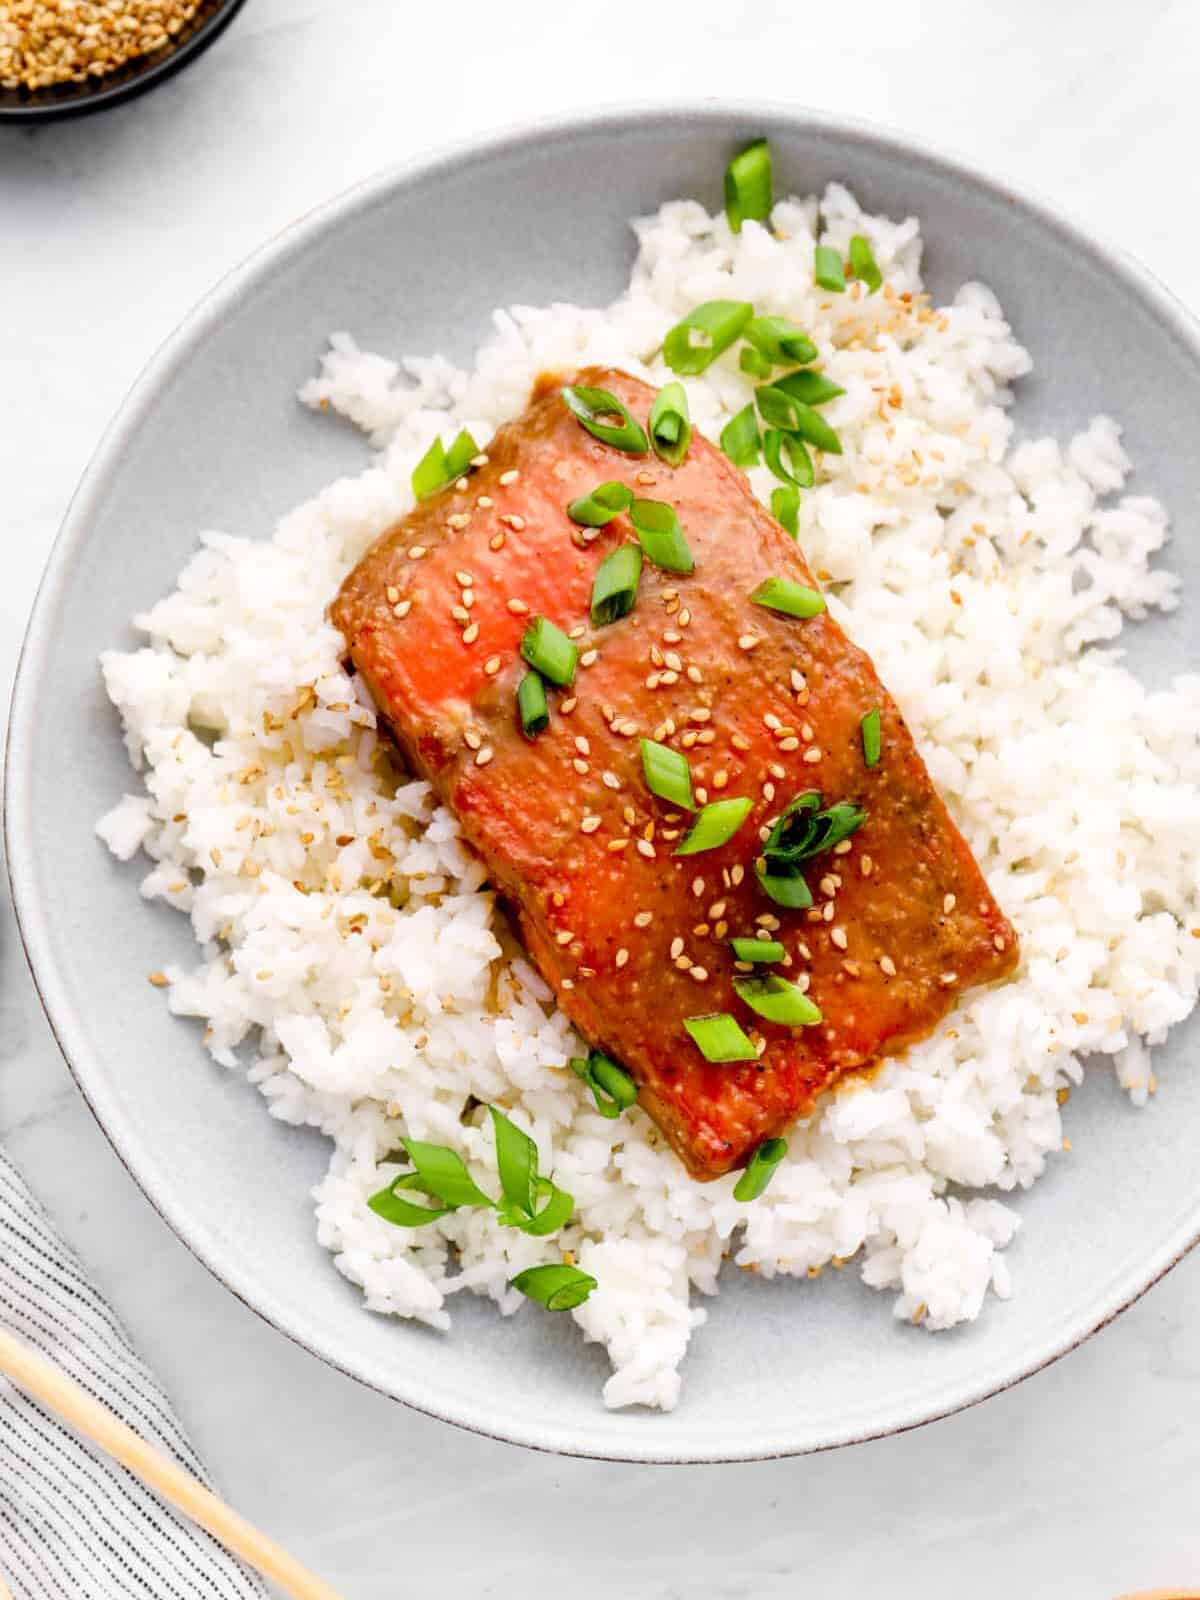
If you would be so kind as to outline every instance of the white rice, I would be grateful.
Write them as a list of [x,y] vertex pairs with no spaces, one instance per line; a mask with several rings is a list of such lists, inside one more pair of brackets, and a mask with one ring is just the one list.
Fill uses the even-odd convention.
[[[471,372],[437,357],[390,362],[337,335],[304,400],[342,412],[370,434],[375,464],[286,515],[267,543],[207,532],[173,593],[136,622],[148,645],[104,656],[103,671],[143,785],[101,821],[99,834],[123,860],[142,849],[154,862],[141,889],[188,914],[203,952],[194,968],[167,971],[172,1011],[206,1020],[205,1041],[216,1062],[251,1073],[276,1118],[319,1126],[333,1142],[329,1172],[316,1191],[318,1237],[372,1308],[449,1329],[449,1298],[463,1289],[492,1297],[504,1314],[547,1315],[506,1286],[516,1271],[569,1249],[600,1285],[573,1318],[612,1358],[607,1404],[675,1405],[681,1362],[725,1258],[762,1275],[806,1276],[855,1258],[867,1285],[892,1291],[896,1315],[938,1330],[977,1317],[989,1293],[1011,1293],[1003,1251],[1019,1219],[995,1194],[1031,1184],[1064,1144],[1062,1106],[1087,1056],[1106,1055],[1135,1102],[1155,1091],[1151,1047],[1194,1007],[1200,970],[1200,677],[1150,694],[1110,647],[1127,619],[1176,605],[1176,579],[1152,563],[1166,539],[1167,515],[1154,499],[1120,495],[1129,469],[1116,423],[1101,416],[1072,440],[1013,443],[1008,386],[1031,366],[988,289],[968,284],[945,308],[926,310],[921,294],[919,225],[861,214],[851,194],[834,184],[820,202],[829,243],[866,233],[888,280],[887,294],[830,296],[811,284],[816,199],[777,205],[773,232],[749,223],[738,238],[694,202],[674,202],[636,226],[641,249],[628,293],[605,310],[563,305],[502,311]],[[826,409],[846,446],[803,500],[800,537],[840,621],[870,649],[1023,946],[1016,980],[969,996],[930,1040],[834,1098],[800,1127],[766,1195],[748,1208],[732,1201],[733,1179],[694,1183],[639,1110],[606,1122],[564,1064],[579,1043],[512,941],[451,816],[376,756],[375,717],[324,614],[340,579],[381,531],[410,508],[409,471],[434,434],[468,424],[480,441],[520,410],[540,371],[608,361],[657,382],[669,375],[652,356],[667,328],[699,300],[743,297],[812,331],[828,372],[848,391]],[[459,1118],[469,1097],[509,1107],[578,1207],[571,1226],[549,1241],[499,1227],[488,1211],[461,1211],[418,1231],[388,1226],[365,1200],[399,1169],[381,1162],[403,1133],[455,1146],[484,1187],[496,1189],[490,1133]],[[712,438],[751,395],[730,354],[687,385],[695,424]],[[773,481],[759,468],[750,477],[764,497]],[[390,895],[365,887],[391,871]]]

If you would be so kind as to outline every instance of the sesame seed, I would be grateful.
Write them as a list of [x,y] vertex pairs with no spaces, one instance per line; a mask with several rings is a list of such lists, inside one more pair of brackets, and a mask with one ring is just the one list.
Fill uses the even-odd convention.
[[728,772],[724,769],[718,769],[714,774],[712,778],[712,788],[719,790],[725,788],[728,782]]
[[861,857],[859,865],[862,876],[869,877],[873,870],[873,860],[871,856],[865,854]]
[[408,615],[412,607],[412,600],[404,600],[393,606],[393,615],[398,619],[402,619]]
[[526,525],[525,519],[517,513],[506,513],[501,515],[499,520],[507,527],[515,531],[522,531]]
[[948,987],[954,984],[957,980],[957,973],[950,971],[940,975],[939,981],[943,986]]
[[578,696],[569,696],[560,703],[559,709],[561,714],[568,715],[573,712],[578,703]]
[[649,912],[639,912],[633,917],[633,922],[636,927],[640,929],[649,926],[653,919],[653,914]]
[[993,940],[994,948],[999,952],[1003,952],[1006,948],[1006,941],[1002,936],[996,935]]
[[943,913],[948,915],[953,911],[956,904],[956,896],[952,893],[948,893],[944,896],[943,903]]
[[744,736],[736,732],[731,735],[730,741],[733,747],[738,750],[743,752],[748,751],[751,747],[750,742]]
[[702,966],[697,965],[690,968],[690,976],[697,981],[701,982],[706,981],[709,975],[707,969]]
[[708,803],[708,792],[706,787],[698,785],[695,790],[695,797],[697,802],[701,807]]
[[573,640],[583,637],[587,630],[584,624],[579,624],[568,630],[568,637]]
[[[789,736],[779,740],[778,748],[783,752],[790,752],[799,748],[799,739],[793,736]],[[806,752],[805,760],[809,760],[809,753]]]
[[[813,747],[805,752],[803,759],[805,763],[812,764],[818,763],[822,758],[822,751],[817,747]],[[789,742],[785,741],[785,744]]]
[[580,755],[586,756],[590,754],[590,744],[587,738],[582,735],[577,735],[574,740],[574,747]]
[[474,590],[467,588],[462,591],[461,598],[462,605],[469,610],[474,604],[475,599]]
[[624,737],[635,737],[639,731],[637,723],[631,720],[627,720],[613,724],[613,731]]
[[577,757],[571,762],[576,773],[581,776],[586,776],[590,770],[589,766],[587,762]]
[[615,853],[623,850],[628,846],[629,840],[627,837],[614,839],[607,843],[606,848],[609,852]]
[[501,657],[497,656],[492,656],[484,663],[484,671],[487,676],[495,676],[500,670],[502,663]]
[[509,612],[515,615],[523,615],[528,614],[530,607],[523,601],[515,597],[507,599],[506,607]]
[[695,730],[686,730],[680,737],[680,742],[683,747],[689,749],[695,746],[699,738],[699,733]]
[[589,667],[594,664],[598,657],[598,651],[594,648],[582,652],[579,658],[579,664],[583,667]]
[[498,532],[489,539],[489,548],[497,552],[505,546],[505,536],[503,532]]
[[738,637],[737,643],[740,649],[745,652],[749,652],[755,649],[761,641],[759,637],[751,634],[744,634]]
[[654,474],[644,470],[640,470],[636,476],[636,480],[639,485],[646,486],[653,485],[656,481]]
[[480,495],[477,499],[476,504],[478,509],[491,509],[494,503],[491,497],[486,495]]
[[488,454],[481,452],[471,458],[471,465],[480,468],[487,465],[489,461]]
[[835,905],[833,901],[829,901],[825,905],[822,912],[820,914],[825,922],[831,922],[835,913]]
[[427,554],[426,546],[418,545],[411,546],[407,553],[409,560],[414,561],[421,559]]
[[708,912],[709,919],[716,922],[723,916],[726,909],[726,902],[723,900],[718,900],[711,905]]
[[655,858],[656,853],[653,845],[648,841],[640,838],[637,842],[637,849],[640,854],[649,859]]
[[744,866],[737,864],[730,869],[730,878],[731,886],[736,887],[742,883],[744,876]]
[[786,776],[786,769],[782,764],[776,763],[772,763],[768,765],[768,770],[772,778],[782,781]]
[[466,625],[470,620],[469,612],[462,605],[457,605],[452,608],[451,615],[453,619],[461,625]]
[[699,668],[692,666],[688,666],[686,670],[686,676],[691,683],[698,685],[703,683],[703,675]]
[[659,682],[663,685],[673,685],[679,681],[679,673],[673,670],[664,670],[659,675]]
[[594,832],[599,828],[601,821],[600,817],[594,814],[590,814],[583,817],[580,824],[580,831],[586,834],[590,834]]
[[698,898],[703,897],[705,890],[705,881],[702,877],[698,876],[693,879],[691,887],[694,896]]
[[500,485],[506,487],[517,481],[519,477],[519,471],[516,469],[508,469],[500,475],[498,481]]
[[802,673],[793,668],[790,673],[790,681],[792,689],[798,694],[804,691],[807,687],[806,679]]
[[627,963],[629,959],[629,950],[623,947],[616,952],[615,961],[615,966],[619,969],[623,968]]
[[690,624],[691,618],[691,613],[689,609],[685,607],[678,614],[677,621],[681,627],[686,627]]
[[560,946],[565,946],[571,943],[574,937],[574,933],[569,930],[561,930],[555,935],[556,943]]
[[784,726],[778,716],[771,712],[763,713],[762,720],[765,727],[772,732],[776,732]]
[[479,634],[479,624],[474,622],[464,628],[462,635],[462,639],[464,643],[471,644],[475,642]]
[[683,952],[684,944],[682,937],[677,936],[672,942],[669,951],[670,957],[673,961]]
[[895,963],[890,956],[884,955],[879,958],[878,965],[885,976],[892,977],[896,976],[897,970]]
[[447,517],[447,525],[454,530],[460,530],[468,526],[470,521],[470,514],[463,512],[456,512]]
[[813,737],[813,731],[811,725],[804,723],[800,731],[802,739],[806,742],[811,741]]
[[665,663],[673,672],[678,673],[682,671],[683,664],[679,655],[674,650],[669,650],[665,655]]
[[658,688],[660,680],[660,676],[657,672],[653,672],[648,675],[644,681],[644,686],[651,691]]
[[828,897],[836,895],[837,885],[834,879],[828,875],[821,878],[819,885],[820,891]]
[[622,813],[623,819],[627,825],[632,827],[636,821],[636,812],[632,806],[627,805],[623,809]]
[[168,986],[169,980],[162,971],[155,971],[148,974],[148,981],[153,985],[157,987]]
[[472,750],[479,750],[482,744],[482,739],[479,733],[471,727],[464,731],[463,735],[464,743]]
[[606,769],[601,774],[602,781],[608,789],[618,790],[622,787],[620,778],[610,770]]
[[474,580],[472,574],[463,570],[458,570],[455,574],[455,578],[460,587],[469,588],[473,586]]
[[848,839],[843,839],[834,847],[833,854],[837,856],[843,856],[849,853],[852,848],[852,842]]
[[481,767],[490,763],[494,757],[494,750],[489,746],[485,746],[478,751],[475,758],[475,765]]
[[831,942],[838,948],[844,950],[848,947],[848,940],[847,935],[844,929],[840,927],[835,927],[831,929],[830,936]]
[[388,585],[385,592],[387,600],[391,604],[397,603],[400,599],[400,591],[395,585]]
[[689,719],[692,723],[699,724],[704,724],[710,721],[712,716],[712,711],[704,707],[693,709],[689,714]]

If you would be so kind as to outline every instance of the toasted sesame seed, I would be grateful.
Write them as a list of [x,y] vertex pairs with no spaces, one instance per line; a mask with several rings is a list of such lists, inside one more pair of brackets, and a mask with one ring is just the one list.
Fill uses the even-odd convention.
[[943,899],[943,913],[948,915],[953,911],[956,904],[956,896],[952,893],[947,893]]
[[636,914],[633,918],[634,926],[640,929],[649,926],[653,919],[653,913],[643,911]]
[[397,603],[400,599],[400,591],[395,585],[388,585],[385,591],[387,600],[391,604]]
[[698,876],[693,879],[691,887],[694,896],[698,898],[703,897],[705,890],[705,881],[703,877]]
[[639,732],[637,723],[631,720],[626,720],[613,724],[613,731],[623,737],[635,737]]
[[500,485],[506,487],[517,481],[519,477],[519,471],[516,469],[508,469],[500,475],[498,481]]
[[683,952],[684,946],[684,940],[678,936],[672,942],[669,951],[670,958],[674,960]]
[[464,743],[472,750],[480,750],[482,743],[482,738],[478,732],[472,728],[469,728],[464,731],[463,736]]
[[480,468],[488,464],[490,457],[484,452],[480,452],[471,458],[471,465]]
[[494,503],[491,497],[486,495],[480,495],[477,499],[476,504],[478,509],[491,509]]
[[624,837],[611,840],[607,843],[606,848],[609,852],[615,853],[624,850],[630,842],[628,838]]
[[849,853],[853,847],[850,839],[843,839],[834,847],[833,854],[836,856],[843,856]]
[[472,644],[477,640],[479,633],[479,623],[473,622],[463,629],[462,638],[463,642],[467,644]]
[[940,975],[939,981],[942,985],[947,987],[953,985],[957,980],[957,973],[953,971],[948,971]]
[[706,981],[709,975],[707,969],[699,965],[691,966],[690,972],[690,976],[697,981],[701,982]]
[[695,799],[700,806],[707,804],[708,798],[708,791],[706,787],[699,785],[695,789]]
[[555,935],[556,943],[560,946],[565,946],[571,943],[575,936],[573,932],[569,930],[561,930]]
[[[779,739],[778,747],[781,752],[790,752],[798,749],[800,743],[799,738],[792,736]],[[806,752],[805,760],[809,760],[809,753]]]
[[470,620],[469,611],[461,605],[457,605],[452,608],[451,613],[452,619],[462,625],[466,625]]
[[774,783],[767,782],[762,785],[761,791],[763,799],[769,803],[773,801],[776,793]]
[[525,519],[517,513],[506,513],[501,515],[499,520],[507,527],[515,531],[522,531],[526,525]]
[[573,695],[561,701],[559,708],[561,714],[568,715],[573,712],[578,703],[578,697]]
[[400,602],[393,607],[393,615],[398,619],[402,619],[408,615],[412,607],[412,601],[407,599]]
[[629,959],[629,952],[627,948],[622,947],[616,952],[615,959],[615,966],[619,969],[623,968],[627,963]]
[[681,659],[677,652],[670,650],[666,652],[664,659],[668,668],[677,673],[683,671],[683,664]]
[[820,891],[828,897],[835,896],[837,889],[837,882],[831,877],[827,875],[821,878],[819,885]]
[[755,649],[761,641],[759,637],[751,634],[744,634],[739,636],[737,642],[740,649],[745,652],[749,652]]
[[862,876],[869,877],[872,873],[874,864],[871,856],[864,854],[860,859],[859,865]]
[[830,936],[831,942],[838,948],[844,950],[848,947],[848,939],[845,930],[839,926],[831,929]]
[[568,630],[568,637],[573,640],[579,639],[584,636],[587,630],[585,625],[580,623]]
[[167,986],[170,981],[162,971],[155,971],[148,974],[148,982],[157,987]]
[[879,958],[878,965],[885,976],[892,977],[896,976],[897,970],[895,963],[890,956],[884,955]]
[[659,675],[659,680],[660,684],[669,686],[679,682],[679,673],[673,670],[668,669],[662,671]]
[[790,681],[793,691],[799,694],[807,688],[807,683],[803,674],[796,669],[792,669],[790,673]]
[[656,481],[655,475],[643,469],[638,472],[636,476],[636,481],[639,485],[646,486],[653,485]]
[[421,559],[426,555],[427,551],[425,546],[419,545],[414,545],[408,549],[407,555],[409,560],[414,561]]
[[822,751],[817,747],[812,747],[805,752],[803,759],[805,763],[810,764],[819,763],[822,758]]
[[606,787],[612,790],[619,790],[622,786],[620,778],[610,770],[606,769],[601,773],[601,778]]
[[623,819],[627,825],[632,827],[636,821],[636,811],[632,806],[628,805],[623,808],[622,814]]
[[515,615],[523,615],[528,614],[530,608],[523,600],[513,597],[506,600],[506,607],[509,612]]
[[679,611],[677,618],[678,623],[682,627],[686,627],[690,624],[691,618],[691,613],[689,609],[685,607]]
[[1006,941],[1002,936],[996,935],[993,940],[994,948],[999,952],[1003,952],[1007,946]]
[[730,736],[730,741],[733,747],[738,750],[743,752],[748,751],[751,747],[750,742],[740,733],[735,732]]
[[464,570],[459,570],[455,572],[455,578],[460,587],[465,588],[473,587],[474,581],[472,574]]
[[501,657],[497,656],[491,656],[484,664],[484,671],[487,676],[495,676],[500,670],[502,663]]
[[692,710],[689,714],[689,719],[692,723],[699,724],[704,724],[710,722],[713,713],[708,708],[700,707]]
[[462,590],[461,599],[462,605],[469,610],[473,607],[475,600],[474,590],[467,588]]
[[580,823],[580,831],[586,834],[590,834],[596,831],[600,827],[601,819],[598,815],[592,814],[584,816]]
[[485,746],[478,751],[475,758],[475,765],[481,767],[490,763],[494,757],[494,750],[489,746]]
[[470,519],[470,514],[465,512],[457,512],[448,516],[447,521],[448,526],[454,530],[460,530],[465,528],[469,525]]
[[680,742],[683,747],[689,749],[695,746],[699,738],[699,733],[695,730],[685,730],[680,737]]
[[636,848],[640,854],[649,859],[655,858],[656,852],[653,845],[649,841],[642,839],[638,839]]
[[767,767],[771,777],[778,780],[783,780],[786,776],[786,769],[782,764],[776,763],[772,763]]
[[730,878],[731,886],[736,887],[742,883],[744,876],[744,866],[737,864],[730,869]]
[[577,757],[571,762],[576,773],[581,776],[586,776],[590,770],[589,766],[587,762]]
[[763,713],[762,719],[763,725],[772,732],[776,732],[782,728],[783,724],[777,715],[771,712]]
[[718,920],[723,916],[726,909],[726,902],[723,900],[718,900],[711,905],[708,912],[709,919],[714,921]]
[[574,747],[580,755],[586,756],[590,754],[590,744],[587,738],[582,735],[577,735],[574,740]]
[[579,658],[579,664],[583,667],[589,667],[594,664],[598,657],[598,650],[593,648],[583,652]]

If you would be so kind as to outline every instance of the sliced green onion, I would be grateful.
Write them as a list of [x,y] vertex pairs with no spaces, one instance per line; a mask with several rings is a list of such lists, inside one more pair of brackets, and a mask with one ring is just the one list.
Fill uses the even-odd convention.
[[592,1050],[587,1058],[576,1057],[570,1059],[569,1065],[572,1071],[592,1089],[597,1109],[607,1119],[617,1119],[625,1109],[636,1103],[638,1091],[634,1079],[603,1052]]
[[565,1264],[546,1264],[525,1269],[510,1280],[511,1286],[551,1311],[567,1311],[583,1303],[597,1286],[597,1279],[582,1270]]
[[734,990],[747,1005],[766,1020],[788,1026],[811,1026],[823,1020],[821,1011],[796,984],[775,974],[769,974],[758,977],[734,978],[733,983]]
[[660,569],[686,575],[694,571],[695,563],[674,507],[664,502],[644,499],[634,499],[629,511],[630,520],[637,534],[646,557]]
[[798,325],[783,317],[775,316],[754,317],[746,325],[743,333],[748,342],[775,366],[793,362],[805,364],[816,359],[818,350],[814,342]]
[[678,466],[687,455],[692,433],[687,396],[683,385],[673,381],[660,389],[654,400],[649,418],[650,441],[655,453],[671,467]]
[[754,378],[767,378],[772,374],[773,364],[770,359],[752,346],[746,345],[741,350],[739,354],[739,367],[742,372]]
[[726,213],[732,232],[739,233],[745,220],[763,221],[769,217],[772,206],[772,170],[770,150],[766,139],[759,139],[735,156],[726,169],[724,184]]
[[714,1013],[684,1019],[683,1025],[707,1061],[717,1063],[756,1060],[757,1054],[754,1046],[734,1017],[727,1013]]
[[590,615],[592,623],[597,626],[609,624],[628,614],[633,608],[636,601],[642,566],[642,551],[639,544],[624,543],[604,558],[597,569],[593,584]]
[[774,902],[787,909],[803,910],[813,905],[813,897],[805,879],[798,872],[794,875],[770,871],[759,865],[755,867],[757,880],[764,893]]
[[461,476],[478,452],[478,447],[469,432],[461,430],[447,451],[440,436],[436,437],[413,471],[411,479],[413,491],[418,500],[424,500]]
[[800,437],[817,447],[831,454],[842,454],[842,446],[838,434],[818,411],[796,398],[786,390],[775,384],[756,389],[756,402],[763,419],[769,426]]
[[882,285],[883,277],[866,236],[856,235],[851,238],[849,246],[849,262],[855,276],[865,284],[869,293],[876,293]]
[[[462,1206],[494,1206],[493,1200],[476,1185],[460,1156],[450,1148],[410,1139],[402,1139],[403,1150],[416,1170],[399,1176],[369,1199],[368,1206],[378,1215],[397,1226],[420,1226]],[[442,1203],[437,1209],[420,1206],[402,1199],[397,1191],[404,1189],[416,1190]]]
[[536,1207],[538,1183],[538,1154],[535,1142],[494,1105],[489,1107],[495,1138],[498,1170],[504,1199],[520,1212],[532,1218]]
[[802,368],[774,380],[773,386],[809,406],[818,406],[844,394],[845,390],[822,373],[808,368]]
[[396,1193],[396,1189],[417,1187],[411,1181],[420,1175],[408,1172],[371,1196],[367,1202],[369,1209],[391,1224],[404,1227],[422,1226],[448,1214],[454,1207],[447,1205],[431,1207],[415,1204],[403,1199]]
[[[565,403],[586,430],[596,438],[627,453],[638,455],[647,453],[649,446],[645,431],[619,399],[608,390],[581,386],[564,386],[561,391]],[[619,423],[601,420],[605,418],[620,418]]]
[[821,811],[819,792],[805,791],[794,797],[777,818],[763,847],[768,873],[784,877],[798,873],[802,862],[831,849],[858,829],[866,819],[866,812],[852,802],[842,801]]
[[798,537],[798,519],[800,499],[799,489],[791,484],[782,484],[772,491],[770,504],[772,513],[778,521],[793,538]]
[[861,719],[861,734],[864,760],[867,767],[872,768],[879,763],[882,748],[881,713],[878,708],[874,708]]
[[721,432],[720,439],[721,449],[734,464],[744,469],[757,463],[760,455],[760,444],[759,431],[753,402],[733,417]]
[[800,488],[811,487],[814,481],[814,471],[812,461],[802,440],[793,434],[777,429],[768,429],[763,438],[763,450],[765,462],[777,478],[784,482]]
[[533,618],[523,637],[520,648],[523,658],[545,678],[557,686],[568,687],[574,679],[578,655],[576,644],[546,617],[540,615]]
[[610,481],[598,486],[587,495],[576,499],[568,507],[568,514],[572,520],[581,525],[592,527],[603,527],[619,514],[627,510],[634,498],[633,491],[626,485],[618,481]]
[[738,338],[753,315],[753,306],[746,301],[714,300],[698,306],[668,332],[663,342],[663,356],[670,369],[681,376],[698,376],[726,349]]
[[643,768],[646,783],[651,792],[673,805],[689,810],[695,810],[695,803],[689,762],[683,754],[655,741],[642,738],[640,742]]
[[779,1165],[787,1154],[788,1146],[786,1140],[778,1137],[765,1141],[757,1147],[733,1190],[733,1198],[740,1202],[747,1203],[757,1199],[765,1190]]
[[761,940],[755,937],[734,937],[729,941],[736,959],[743,962],[762,963],[773,963],[782,961],[786,953],[784,945],[780,942],[771,940]]
[[830,292],[840,293],[845,291],[845,276],[843,260],[837,250],[825,245],[817,245],[815,249],[814,268],[814,277],[816,284]]
[[549,709],[543,681],[538,672],[530,671],[524,675],[518,687],[517,695],[518,711],[523,732],[531,739],[542,733],[549,725]]
[[750,596],[751,602],[764,608],[797,618],[804,619],[810,618],[826,610],[826,601],[817,591],[783,578],[771,577],[759,585]]
[[737,833],[752,807],[752,798],[736,797],[712,802],[704,806],[688,834],[675,851],[675,856],[687,856],[723,846]]
[[[540,1177],[537,1182],[537,1197],[539,1201],[545,1199],[548,1203],[527,1220],[523,1215],[514,1218],[512,1223],[531,1236],[543,1237],[556,1232],[570,1220],[575,1204],[573,1195],[559,1188],[548,1179]],[[504,1210],[500,1208],[497,1219],[504,1224],[510,1222]]]

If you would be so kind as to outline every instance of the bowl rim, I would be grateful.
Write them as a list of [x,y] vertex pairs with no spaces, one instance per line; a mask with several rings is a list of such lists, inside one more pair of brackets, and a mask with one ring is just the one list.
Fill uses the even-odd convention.
[[1068,247],[1118,279],[1156,313],[1200,361],[1200,322],[1158,278],[1124,249],[1098,237],[1048,201],[960,156],[948,155],[905,132],[844,115],[768,101],[676,98],[637,101],[531,119],[488,130],[385,167],[295,219],[222,276],[158,347],[125,395],[80,479],[50,551],[32,608],[16,670],[6,745],[4,808],[5,852],[14,912],[32,978],[52,1033],[80,1092],[117,1157],[160,1217],[218,1281],[268,1324],[337,1371],[419,1412],[492,1439],[555,1454],[642,1464],[719,1464],[805,1455],[905,1432],[967,1409],[1043,1370],[1096,1334],[1144,1294],[1200,1242],[1200,1200],[1136,1270],[1127,1271],[1096,1316],[1055,1329],[1051,1343],[1005,1378],[987,1377],[962,1385],[952,1402],[931,1410],[914,1405],[866,1429],[831,1431],[821,1438],[769,1447],[662,1450],[651,1439],[619,1449],[574,1441],[549,1418],[493,1429],[467,1403],[431,1400],[399,1371],[388,1385],[349,1365],[323,1338],[298,1332],[254,1300],[251,1288],[221,1264],[180,1203],[152,1192],[136,1139],[131,1139],[106,1088],[106,1073],[69,1001],[29,862],[19,848],[32,812],[31,783],[37,685],[49,666],[55,623],[77,550],[85,543],[93,515],[120,463],[127,438],[134,434],[166,381],[178,372],[244,287],[303,252],[310,241],[414,180],[450,174],[484,156],[517,154],[547,138],[620,131],[647,120],[685,131],[699,122],[723,128],[733,144],[767,120],[919,164],[937,177],[967,185],[1030,215]]
[[[52,85],[45,89],[28,91],[29,99],[21,100],[19,90],[0,90],[0,123],[43,123],[77,117],[108,109],[154,88],[187,66],[213,44],[242,8],[247,0],[216,0],[209,14],[201,18],[183,40],[162,54],[156,51],[143,58],[134,57],[115,71],[112,83],[100,78],[95,83]],[[77,91],[49,97],[53,89]],[[147,63],[139,67],[139,59]]]

